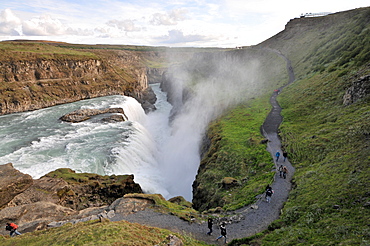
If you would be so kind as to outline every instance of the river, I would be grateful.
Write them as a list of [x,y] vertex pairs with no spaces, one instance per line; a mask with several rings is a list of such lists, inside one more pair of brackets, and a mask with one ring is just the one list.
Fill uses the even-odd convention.
[[[191,200],[191,183],[186,194],[181,194],[166,178],[165,174],[169,174],[161,162],[166,159],[163,147],[170,137],[170,127],[168,123],[168,118],[172,107],[166,100],[166,94],[159,89],[159,85],[155,83],[152,87],[156,94],[158,99],[156,103],[157,110],[146,115],[138,102],[133,98],[122,96],[110,96],[84,100],[33,111],[0,116],[0,164],[13,163],[14,167],[20,171],[29,174],[36,179],[58,168],[70,168],[78,172],[96,173],[101,175],[122,174],[134,174],[134,180],[141,185],[142,189],[148,193],[159,193],[168,198],[175,195],[183,195]],[[58,120],[62,115],[83,108],[112,108],[115,107],[122,107],[129,120],[124,122],[110,123],[101,122],[98,117],[79,123],[69,123]],[[170,193],[168,187],[172,187]]]

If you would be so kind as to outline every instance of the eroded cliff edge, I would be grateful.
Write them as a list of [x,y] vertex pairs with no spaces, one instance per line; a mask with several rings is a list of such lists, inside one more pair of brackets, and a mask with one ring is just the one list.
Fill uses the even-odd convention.
[[0,115],[39,109],[65,103],[102,96],[115,95],[122,95],[134,97],[143,105],[144,109],[150,109],[155,101],[155,97],[149,88],[148,73],[153,78],[153,69],[148,69],[144,62],[148,60],[159,59],[153,51],[144,51],[96,48],[88,47],[67,48],[44,42],[9,41],[2,43],[0,50]]

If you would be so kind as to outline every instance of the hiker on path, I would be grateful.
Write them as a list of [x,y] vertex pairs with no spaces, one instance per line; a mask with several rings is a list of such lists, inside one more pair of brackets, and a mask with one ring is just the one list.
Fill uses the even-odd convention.
[[6,223],[6,230],[9,231],[10,231],[10,236],[12,237],[16,235],[21,235],[21,233],[17,231],[18,227],[19,226],[14,223]]
[[284,157],[283,161],[285,162],[286,159],[288,154],[287,153],[286,151],[283,151],[283,157]]
[[283,176],[285,180],[288,172],[288,170],[286,166],[285,165],[283,168]]
[[207,235],[211,235],[213,231],[213,219],[212,218],[208,218],[208,226],[209,232],[207,232]]
[[228,241],[226,241],[227,239],[226,234],[227,236],[226,229],[226,223],[224,222],[222,222],[220,226],[221,235],[216,239],[217,242],[220,238],[224,237],[225,239],[225,243]]
[[280,152],[278,150],[275,155],[276,157],[276,162],[278,162],[280,156]]
[[283,165],[280,165],[278,169],[280,178],[284,177],[283,176]]
[[274,192],[272,189],[272,187],[268,185],[267,189],[266,187],[265,199],[266,197],[266,202],[270,203],[271,199],[271,197]]

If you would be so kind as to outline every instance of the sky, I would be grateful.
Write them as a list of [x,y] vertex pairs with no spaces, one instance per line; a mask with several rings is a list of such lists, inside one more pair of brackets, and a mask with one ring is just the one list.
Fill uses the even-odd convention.
[[112,44],[158,46],[179,47],[230,47],[256,45],[282,31],[290,19],[297,18],[302,14],[328,12],[332,13],[369,6],[369,0],[261,0],[10,0],[0,0],[0,40],[28,39],[33,40],[47,40],[81,44]]

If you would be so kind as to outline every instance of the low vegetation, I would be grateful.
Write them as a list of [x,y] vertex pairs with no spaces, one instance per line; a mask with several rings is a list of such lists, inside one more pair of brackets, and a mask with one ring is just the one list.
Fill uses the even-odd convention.
[[54,58],[63,59],[78,59],[82,60],[93,59],[97,59],[97,56],[95,54],[88,52],[82,52],[77,50],[67,49],[52,45],[42,42],[6,41],[7,42],[0,42],[0,52],[2,61],[31,61],[35,59],[56,59]]
[[177,197],[173,198],[168,201],[160,194],[142,194],[137,193],[133,194],[127,194],[123,197],[128,198],[140,198],[150,200],[154,203],[153,204],[152,209],[159,212],[167,214],[171,214],[176,216],[185,221],[192,222],[193,218],[194,219],[199,221],[204,220],[201,215],[197,211],[192,208],[192,204],[184,199],[183,197]]
[[188,236],[175,233],[168,230],[151,227],[125,221],[113,222],[106,222],[100,223],[98,219],[93,221],[83,222],[72,225],[73,224],[69,223],[61,227],[28,233],[12,238],[8,236],[0,236],[0,245],[5,246],[21,246],[25,245],[29,246],[48,245],[58,246],[71,245],[77,246],[82,245],[111,245],[117,246],[132,245],[149,246],[157,245],[161,246],[168,245],[169,241],[167,238],[170,235],[174,235],[181,239],[185,245],[196,246],[207,245],[197,241]]
[[[285,88],[278,97],[284,119],[280,131],[283,148],[288,151],[290,161],[296,170],[293,180],[293,188],[278,220],[272,223],[266,231],[257,234],[252,237],[233,240],[230,245],[370,245],[369,221],[370,195],[369,189],[370,157],[370,97],[368,91],[357,100],[347,105],[343,104],[343,97],[350,86],[361,78],[370,74],[369,52],[370,46],[369,38],[370,8],[364,8],[332,17],[328,16],[303,20],[297,34],[287,30],[280,34],[283,38],[272,38],[259,46],[279,50],[291,60],[297,79],[294,83]],[[233,210],[254,202],[257,194],[262,192],[267,183],[271,183],[274,174],[271,156],[266,152],[260,128],[270,108],[268,104],[268,92],[286,83],[284,75],[276,70],[276,76],[272,76],[259,96],[240,105],[224,114],[210,125],[208,135],[210,140],[209,147],[204,153],[196,183],[200,192],[204,190],[213,196],[205,195],[206,203],[193,204],[201,211],[220,206],[227,210]],[[156,228],[147,227],[122,221],[103,224],[93,221],[78,225],[66,225],[60,228],[37,232],[12,239],[6,237],[0,238],[0,245],[51,245],[96,245],[104,239],[104,245],[138,245],[139,237],[141,242],[147,242],[151,245],[160,244],[170,232]],[[157,197],[152,197],[159,208],[183,218],[194,215],[187,203],[171,204]],[[185,236],[177,235],[183,239],[185,245],[203,245]],[[265,69],[270,70],[271,64],[265,63]]]
[[[248,104],[241,105],[226,114],[222,117],[211,124],[208,133],[211,143],[201,162],[197,178],[198,188],[198,192],[203,192],[204,201],[194,205],[201,211],[219,206],[227,210],[235,210],[256,201],[256,196],[262,193],[267,184],[272,184],[274,172],[274,165],[269,154],[266,150],[266,144],[261,143],[264,139],[260,131],[260,127],[270,109],[267,96],[252,101]],[[237,180],[237,184],[228,185],[221,181],[226,177],[231,177]]]
[[[353,18],[345,22],[341,22],[331,26],[331,34],[320,38],[316,44],[322,47],[302,60],[299,56],[303,57],[306,50],[300,54],[296,52],[291,54],[299,63],[292,65],[299,77],[293,84],[283,90],[278,99],[281,106],[284,119],[280,129],[280,134],[283,146],[290,154],[290,160],[296,170],[293,180],[293,188],[285,205],[280,219],[271,224],[268,230],[249,238],[235,240],[229,245],[370,245],[369,219],[370,193],[368,189],[370,168],[370,124],[370,100],[369,91],[363,88],[361,98],[345,105],[343,97],[349,88],[357,81],[370,74],[370,64],[368,59],[364,59],[370,47],[367,36],[370,21],[368,8],[352,13]],[[338,46],[333,46],[339,42],[344,45]],[[337,38],[333,38],[334,33],[338,34]],[[363,86],[367,88],[365,79]],[[317,66],[312,66],[314,60]],[[357,29],[357,24],[362,27]]]

